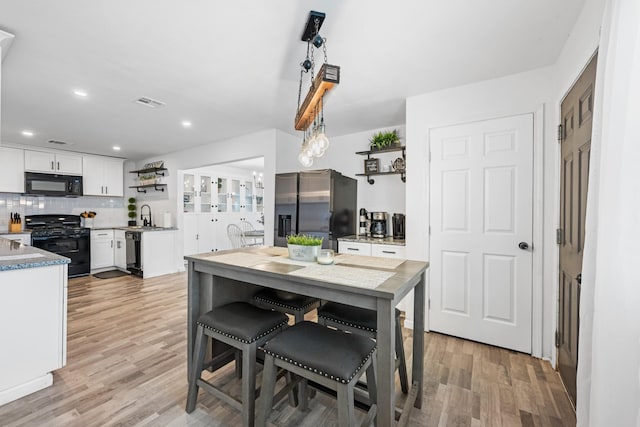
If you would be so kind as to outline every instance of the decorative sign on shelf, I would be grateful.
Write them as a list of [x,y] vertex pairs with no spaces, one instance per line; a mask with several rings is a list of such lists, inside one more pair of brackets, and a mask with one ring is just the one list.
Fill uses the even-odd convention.
[[378,173],[380,170],[379,164],[379,159],[375,158],[364,159],[364,167],[365,173]]

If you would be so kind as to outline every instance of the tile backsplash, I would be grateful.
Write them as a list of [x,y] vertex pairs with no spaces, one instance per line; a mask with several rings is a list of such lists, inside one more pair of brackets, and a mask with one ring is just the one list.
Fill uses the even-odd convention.
[[19,213],[24,220],[25,215],[46,214],[73,214],[77,215],[85,211],[96,211],[93,227],[99,227],[122,226],[127,224],[127,212],[124,198],[120,197],[111,198],[86,196],[75,198],[53,197],[25,196],[16,194],[0,193],[0,234],[7,231],[11,213]]

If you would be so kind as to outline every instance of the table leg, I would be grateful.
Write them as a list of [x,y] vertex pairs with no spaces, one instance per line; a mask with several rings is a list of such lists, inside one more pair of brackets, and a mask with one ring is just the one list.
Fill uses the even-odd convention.
[[413,355],[412,378],[412,382],[418,384],[417,398],[413,406],[419,409],[422,407],[423,379],[424,365],[424,344],[425,322],[425,272],[421,276],[420,281],[414,289],[414,320],[413,343]]
[[187,363],[187,378],[190,378],[193,367],[192,364],[195,341],[196,322],[199,315],[200,301],[200,291],[199,274],[195,270],[195,266],[193,261],[189,261],[188,266],[188,300],[187,321],[188,333],[187,350],[188,356]]
[[377,304],[377,368],[376,372],[377,390],[377,427],[393,426],[395,420],[395,323],[394,307],[391,300],[378,299]]

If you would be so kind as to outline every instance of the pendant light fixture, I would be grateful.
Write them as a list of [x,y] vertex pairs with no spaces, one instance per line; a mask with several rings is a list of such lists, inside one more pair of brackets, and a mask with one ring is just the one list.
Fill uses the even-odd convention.
[[[309,17],[305,26],[301,40],[307,42],[307,54],[305,59],[301,64],[298,100],[298,108],[295,119],[295,129],[303,132],[303,143],[298,158],[301,164],[306,167],[310,167],[313,163],[313,158],[323,156],[329,146],[329,141],[326,135],[323,110],[325,94],[338,84],[340,79],[340,67],[328,64],[327,60],[326,39],[321,36],[319,32],[325,17],[325,13],[310,11]],[[314,50],[322,47],[324,55],[324,62],[319,71],[318,75],[314,77],[315,69]],[[304,74],[311,72],[310,79],[310,88],[303,102],[301,104],[302,85]]]

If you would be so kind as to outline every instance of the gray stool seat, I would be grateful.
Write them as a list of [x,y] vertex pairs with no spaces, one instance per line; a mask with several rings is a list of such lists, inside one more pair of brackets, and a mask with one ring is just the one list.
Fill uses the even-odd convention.
[[306,406],[306,379],[311,380],[337,392],[339,426],[353,426],[355,422],[354,405],[354,387],[358,380],[366,370],[371,407],[364,424],[373,420],[376,412],[376,393],[374,365],[376,346],[372,339],[328,328],[313,322],[302,321],[288,328],[267,342],[262,348],[265,353],[265,365],[263,376],[262,391],[256,426],[265,426],[273,405],[273,394],[276,377],[276,368],[282,368],[305,379],[300,385],[300,395],[304,410]]
[[[256,353],[258,347],[287,327],[288,320],[287,316],[281,313],[259,308],[245,302],[234,302],[214,309],[200,316],[197,322],[197,327],[193,357],[193,369],[190,373],[186,408],[186,412],[191,413],[196,406],[199,387],[222,400],[242,412],[242,423],[244,427],[250,427],[254,426],[256,387]],[[208,336],[224,343],[242,352],[242,388],[240,401],[201,377],[203,369],[212,363],[205,363]]]
[[208,312],[204,314],[197,320],[197,324],[228,337],[244,343],[250,343],[259,339],[277,329],[282,327],[282,323],[288,320],[282,313],[261,309],[250,304],[241,302],[229,304]]
[[[372,310],[351,306],[345,304],[329,302],[318,309],[318,317],[322,317],[344,325],[372,332],[377,332],[377,313]],[[396,307],[394,316],[398,319],[401,313]]]
[[258,292],[254,297],[255,302],[257,306],[293,315],[296,323],[300,322],[304,320],[304,315],[320,306],[320,300],[316,298],[283,291],[279,291],[271,289],[265,289]]
[[[377,336],[377,311],[366,309],[333,302],[327,302],[318,309],[318,323],[338,329],[357,334],[363,335],[375,339]],[[396,369],[398,370],[401,388],[404,394],[408,394],[408,379],[402,333],[402,328],[400,322],[400,310],[395,309],[395,317],[396,321],[395,334]]]
[[304,321],[289,328],[269,341],[263,347],[265,353],[336,381],[347,383],[352,380],[355,375],[369,358],[375,349],[375,342],[369,338],[350,335],[326,328],[316,323]]

